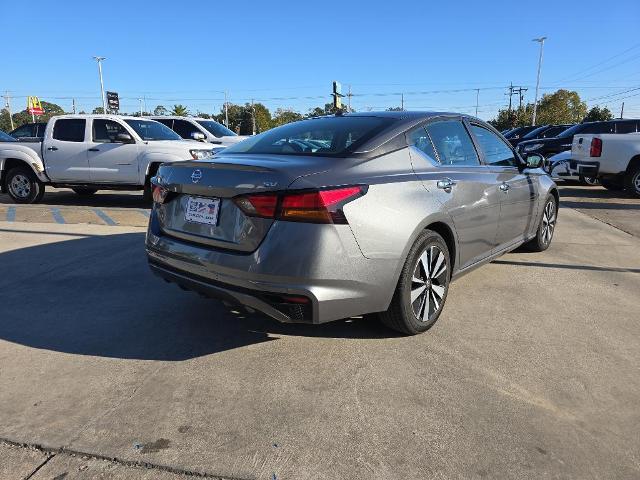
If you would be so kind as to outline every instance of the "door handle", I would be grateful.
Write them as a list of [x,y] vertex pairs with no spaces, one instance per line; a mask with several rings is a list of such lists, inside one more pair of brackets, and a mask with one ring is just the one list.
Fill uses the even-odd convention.
[[49,147],[46,149],[49,151],[57,151],[58,149],[57,147],[53,146]]
[[437,187],[444,190],[448,192],[451,191],[451,188],[456,185],[456,181],[449,179],[451,178],[444,178],[446,179],[439,180],[437,183]]
[[510,188],[510,186],[506,183],[502,183],[499,187],[500,190],[504,192],[507,192]]
[[91,148],[87,150],[93,152],[97,152],[100,150],[97,148]]

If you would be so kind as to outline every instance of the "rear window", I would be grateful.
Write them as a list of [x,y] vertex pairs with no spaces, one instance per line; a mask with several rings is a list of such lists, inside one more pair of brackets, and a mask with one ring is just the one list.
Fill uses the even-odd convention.
[[284,125],[270,130],[225,149],[224,153],[274,154],[293,155],[343,156],[356,150],[360,146],[396,122],[396,119],[370,116],[334,116],[305,120]]

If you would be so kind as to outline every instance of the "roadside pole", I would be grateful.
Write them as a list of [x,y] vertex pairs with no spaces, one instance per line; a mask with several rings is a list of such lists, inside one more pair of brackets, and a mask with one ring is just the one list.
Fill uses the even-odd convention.
[[106,59],[106,57],[96,56],[92,57],[97,61],[98,65],[99,75],[100,80],[101,96],[103,108],[103,114],[107,114],[106,98],[105,97],[103,80],[102,69],[102,61]]
[[478,116],[479,98],[480,88],[476,89],[476,99],[475,114],[476,118]]
[[229,128],[228,115],[228,94],[226,90],[225,90],[224,94],[225,104],[224,102],[225,114],[225,125],[228,129]]
[[9,91],[5,91],[5,95],[4,96],[6,104],[6,108],[8,112],[10,120],[11,130],[15,129],[14,128],[14,125],[12,117],[10,102],[10,98]]
[[543,58],[544,41],[548,38],[544,36],[537,38],[533,39],[532,41],[540,43],[540,48],[538,66],[537,73],[536,88],[532,119],[532,126],[536,126],[537,106],[539,92],[539,88],[541,69]]

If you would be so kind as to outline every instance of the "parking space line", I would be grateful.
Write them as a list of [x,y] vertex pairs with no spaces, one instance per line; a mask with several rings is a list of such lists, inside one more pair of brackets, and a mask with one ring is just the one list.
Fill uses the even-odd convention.
[[100,209],[96,208],[93,208],[93,212],[104,221],[107,225],[114,226],[119,225],[115,221],[104,212]]
[[59,209],[54,207],[53,207],[51,208],[50,209],[51,213],[56,223],[63,224],[67,223],[66,222]]
[[14,222],[15,221],[16,213],[16,208],[14,207],[8,207],[6,214],[6,221],[10,222]]
[[136,210],[144,216],[148,218],[150,215],[150,211],[141,209],[140,210]]

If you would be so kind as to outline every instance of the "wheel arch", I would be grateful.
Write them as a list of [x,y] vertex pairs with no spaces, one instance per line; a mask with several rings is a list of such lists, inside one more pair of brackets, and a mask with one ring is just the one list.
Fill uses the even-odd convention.
[[638,154],[631,158],[627,167],[626,172],[627,173],[631,173],[635,168],[640,166],[640,154]]
[[25,167],[29,169],[42,181],[47,181],[46,177],[43,176],[42,172],[40,172],[31,164],[27,160],[22,158],[9,157],[7,158],[0,158],[0,189],[3,193],[7,193],[5,182],[6,174],[12,169],[18,167]]

